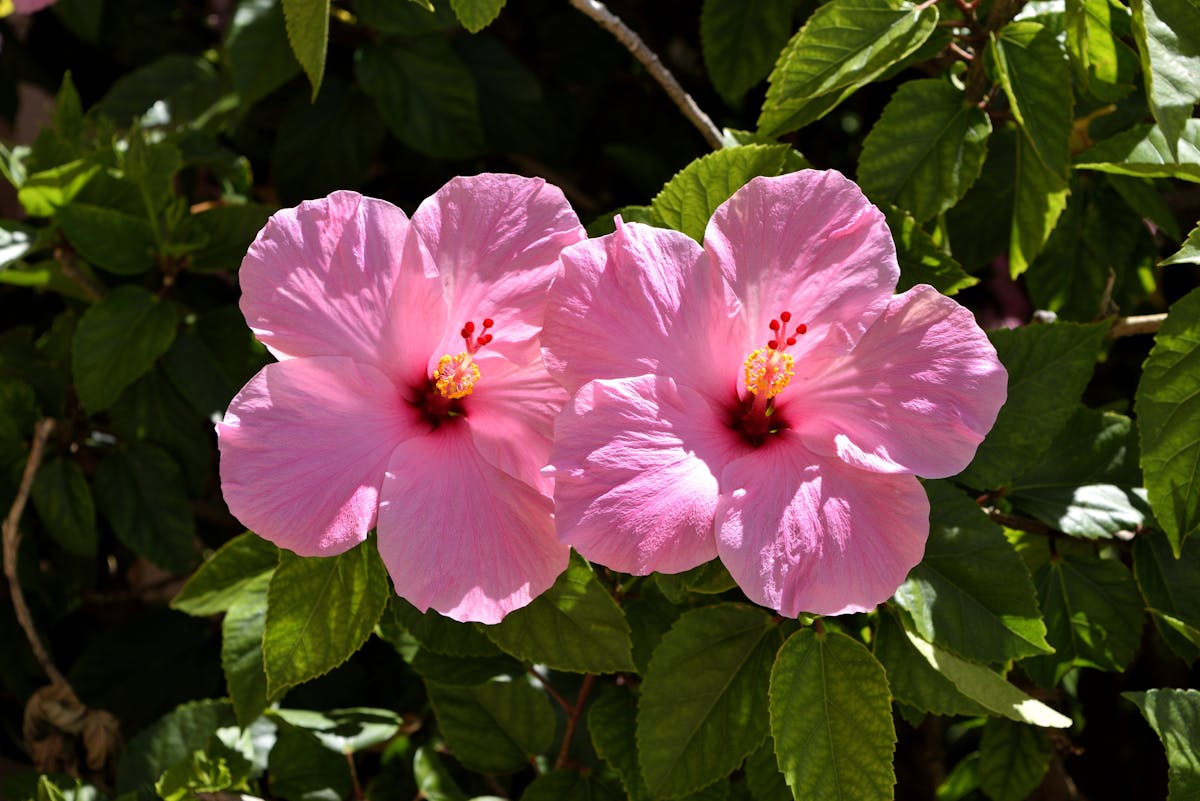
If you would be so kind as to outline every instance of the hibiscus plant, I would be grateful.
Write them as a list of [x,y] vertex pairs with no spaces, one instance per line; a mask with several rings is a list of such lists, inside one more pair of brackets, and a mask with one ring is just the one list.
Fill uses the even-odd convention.
[[1190,0],[704,0],[688,3],[574,0],[0,0],[0,496],[5,590],[0,610],[0,799],[48,801],[495,801],[787,801],[1200,798],[1200,318],[1200,1]]

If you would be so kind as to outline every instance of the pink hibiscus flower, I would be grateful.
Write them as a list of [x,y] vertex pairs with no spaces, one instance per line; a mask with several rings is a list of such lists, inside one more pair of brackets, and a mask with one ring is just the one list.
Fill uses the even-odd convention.
[[31,14],[42,9],[54,4],[55,0],[12,0],[13,8],[13,13],[26,14]]
[[684,571],[719,556],[747,596],[788,616],[865,611],[889,597],[922,556],[928,533],[928,501],[916,476],[947,477],[966,467],[1005,399],[1007,374],[968,311],[926,285],[893,296],[899,273],[894,244],[883,217],[852,182],[836,172],[805,171],[750,181],[717,210],[707,228],[703,250],[685,234],[617,221],[616,233],[567,248],[550,294],[543,341],[548,366],[574,396],[557,420],[552,458],[559,537],[589,559],[634,574]]
[[556,271],[560,249],[585,237],[577,218],[559,190],[537,179],[492,174],[452,180],[419,207],[411,219],[387,202],[344,191],[275,214],[260,233],[241,266],[242,311],[255,334],[279,360],[260,371],[233,400],[218,429],[222,490],[233,515],[260,535],[305,557],[346,552],[377,527],[378,547],[398,593],[422,610],[431,608],[456,619],[494,623],[547,589],[567,564],[568,550],[554,536],[550,479],[540,473],[550,449],[553,418],[567,398],[542,365],[539,343],[546,289]]

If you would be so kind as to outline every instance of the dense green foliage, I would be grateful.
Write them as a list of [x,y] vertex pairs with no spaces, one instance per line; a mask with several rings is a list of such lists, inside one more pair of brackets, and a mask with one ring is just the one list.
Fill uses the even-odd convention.
[[[0,22],[0,173],[0,513],[17,500],[40,419],[53,420],[10,560],[31,616],[0,600],[0,796],[16,801],[181,800],[223,790],[288,801],[525,799],[736,801],[1050,798],[1191,799],[1200,789],[1200,193],[1200,3],[1195,0],[724,0],[611,4],[724,130],[715,153],[629,51],[565,0],[61,0],[50,9]],[[611,229],[613,213],[701,238],[712,211],[749,179],[808,167],[841,169],[884,209],[898,247],[903,287],[927,282],[975,310],[1009,372],[1008,402],[972,464],[957,477],[924,483],[932,508],[927,555],[889,602],[871,614],[785,621],[747,602],[718,561],[677,576],[628,577],[574,557],[552,590],[491,628],[421,613],[393,594],[372,540],[336,558],[303,559],[245,532],[221,502],[212,422],[268,357],[238,313],[237,265],[272,210],[345,187],[390,200],[408,211],[451,176],[490,170],[540,175],[561,186],[593,235]],[[78,698],[51,703],[25,628],[35,628]]]

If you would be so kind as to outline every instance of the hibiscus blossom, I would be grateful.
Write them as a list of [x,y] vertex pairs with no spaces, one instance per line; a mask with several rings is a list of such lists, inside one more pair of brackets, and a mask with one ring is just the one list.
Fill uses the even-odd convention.
[[[11,4],[10,13],[27,14],[31,14],[49,6],[54,4],[55,0],[11,0]],[[0,10],[3,10],[4,3],[0,1]]]
[[634,574],[684,571],[719,556],[748,598],[786,614],[836,614],[870,609],[890,596],[922,556],[928,533],[928,500],[916,476],[952,476],[968,464],[1005,399],[1007,375],[969,311],[925,285],[893,296],[899,273],[893,241],[881,213],[838,172],[807,171],[751,181],[718,209],[707,227],[703,249],[686,235],[618,220],[616,233],[565,249],[562,269],[550,292],[543,342],[548,366],[574,396],[557,420],[552,458],[559,537],[589,559]]
[[553,418],[567,398],[542,365],[539,342],[546,288],[555,274],[560,249],[585,237],[577,218],[558,189],[539,180],[496,174],[453,179],[418,208],[411,220],[389,203],[344,191],[275,214],[256,239],[241,266],[242,311],[255,334],[279,360],[260,371],[235,397],[218,429],[222,491],[233,514],[259,535],[304,557],[346,552],[377,528],[378,548],[398,594],[416,605],[457,619],[494,623],[547,589],[567,564],[568,550],[554,538],[550,479],[540,473],[549,453]]

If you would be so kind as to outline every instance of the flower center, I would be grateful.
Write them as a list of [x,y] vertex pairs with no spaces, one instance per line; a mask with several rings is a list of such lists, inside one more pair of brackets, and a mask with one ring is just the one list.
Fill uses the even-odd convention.
[[495,324],[491,318],[485,318],[482,322],[478,336],[475,335],[475,323],[467,321],[460,332],[465,342],[465,350],[455,354],[446,354],[441,356],[431,378],[435,387],[442,397],[448,400],[456,400],[471,394],[475,385],[480,378],[480,371],[474,360],[475,353],[492,341],[493,337],[488,331]]
[[763,401],[773,398],[788,386],[794,373],[795,358],[786,352],[787,348],[796,344],[796,336],[806,334],[807,326],[803,323],[796,325],[791,334],[788,333],[788,324],[791,320],[791,314],[784,310],[777,319],[772,319],[769,325],[772,334],[765,347],[754,350],[745,360],[744,365],[746,383],[748,391]]
[[797,343],[797,337],[807,333],[807,326],[801,322],[789,331],[791,312],[785,311],[768,323],[771,333],[766,345],[751,352],[743,362],[748,397],[744,399],[731,425],[749,442],[760,445],[768,435],[786,426],[781,420],[771,418],[774,412],[774,399],[789,385],[794,374],[795,358],[786,350]]

